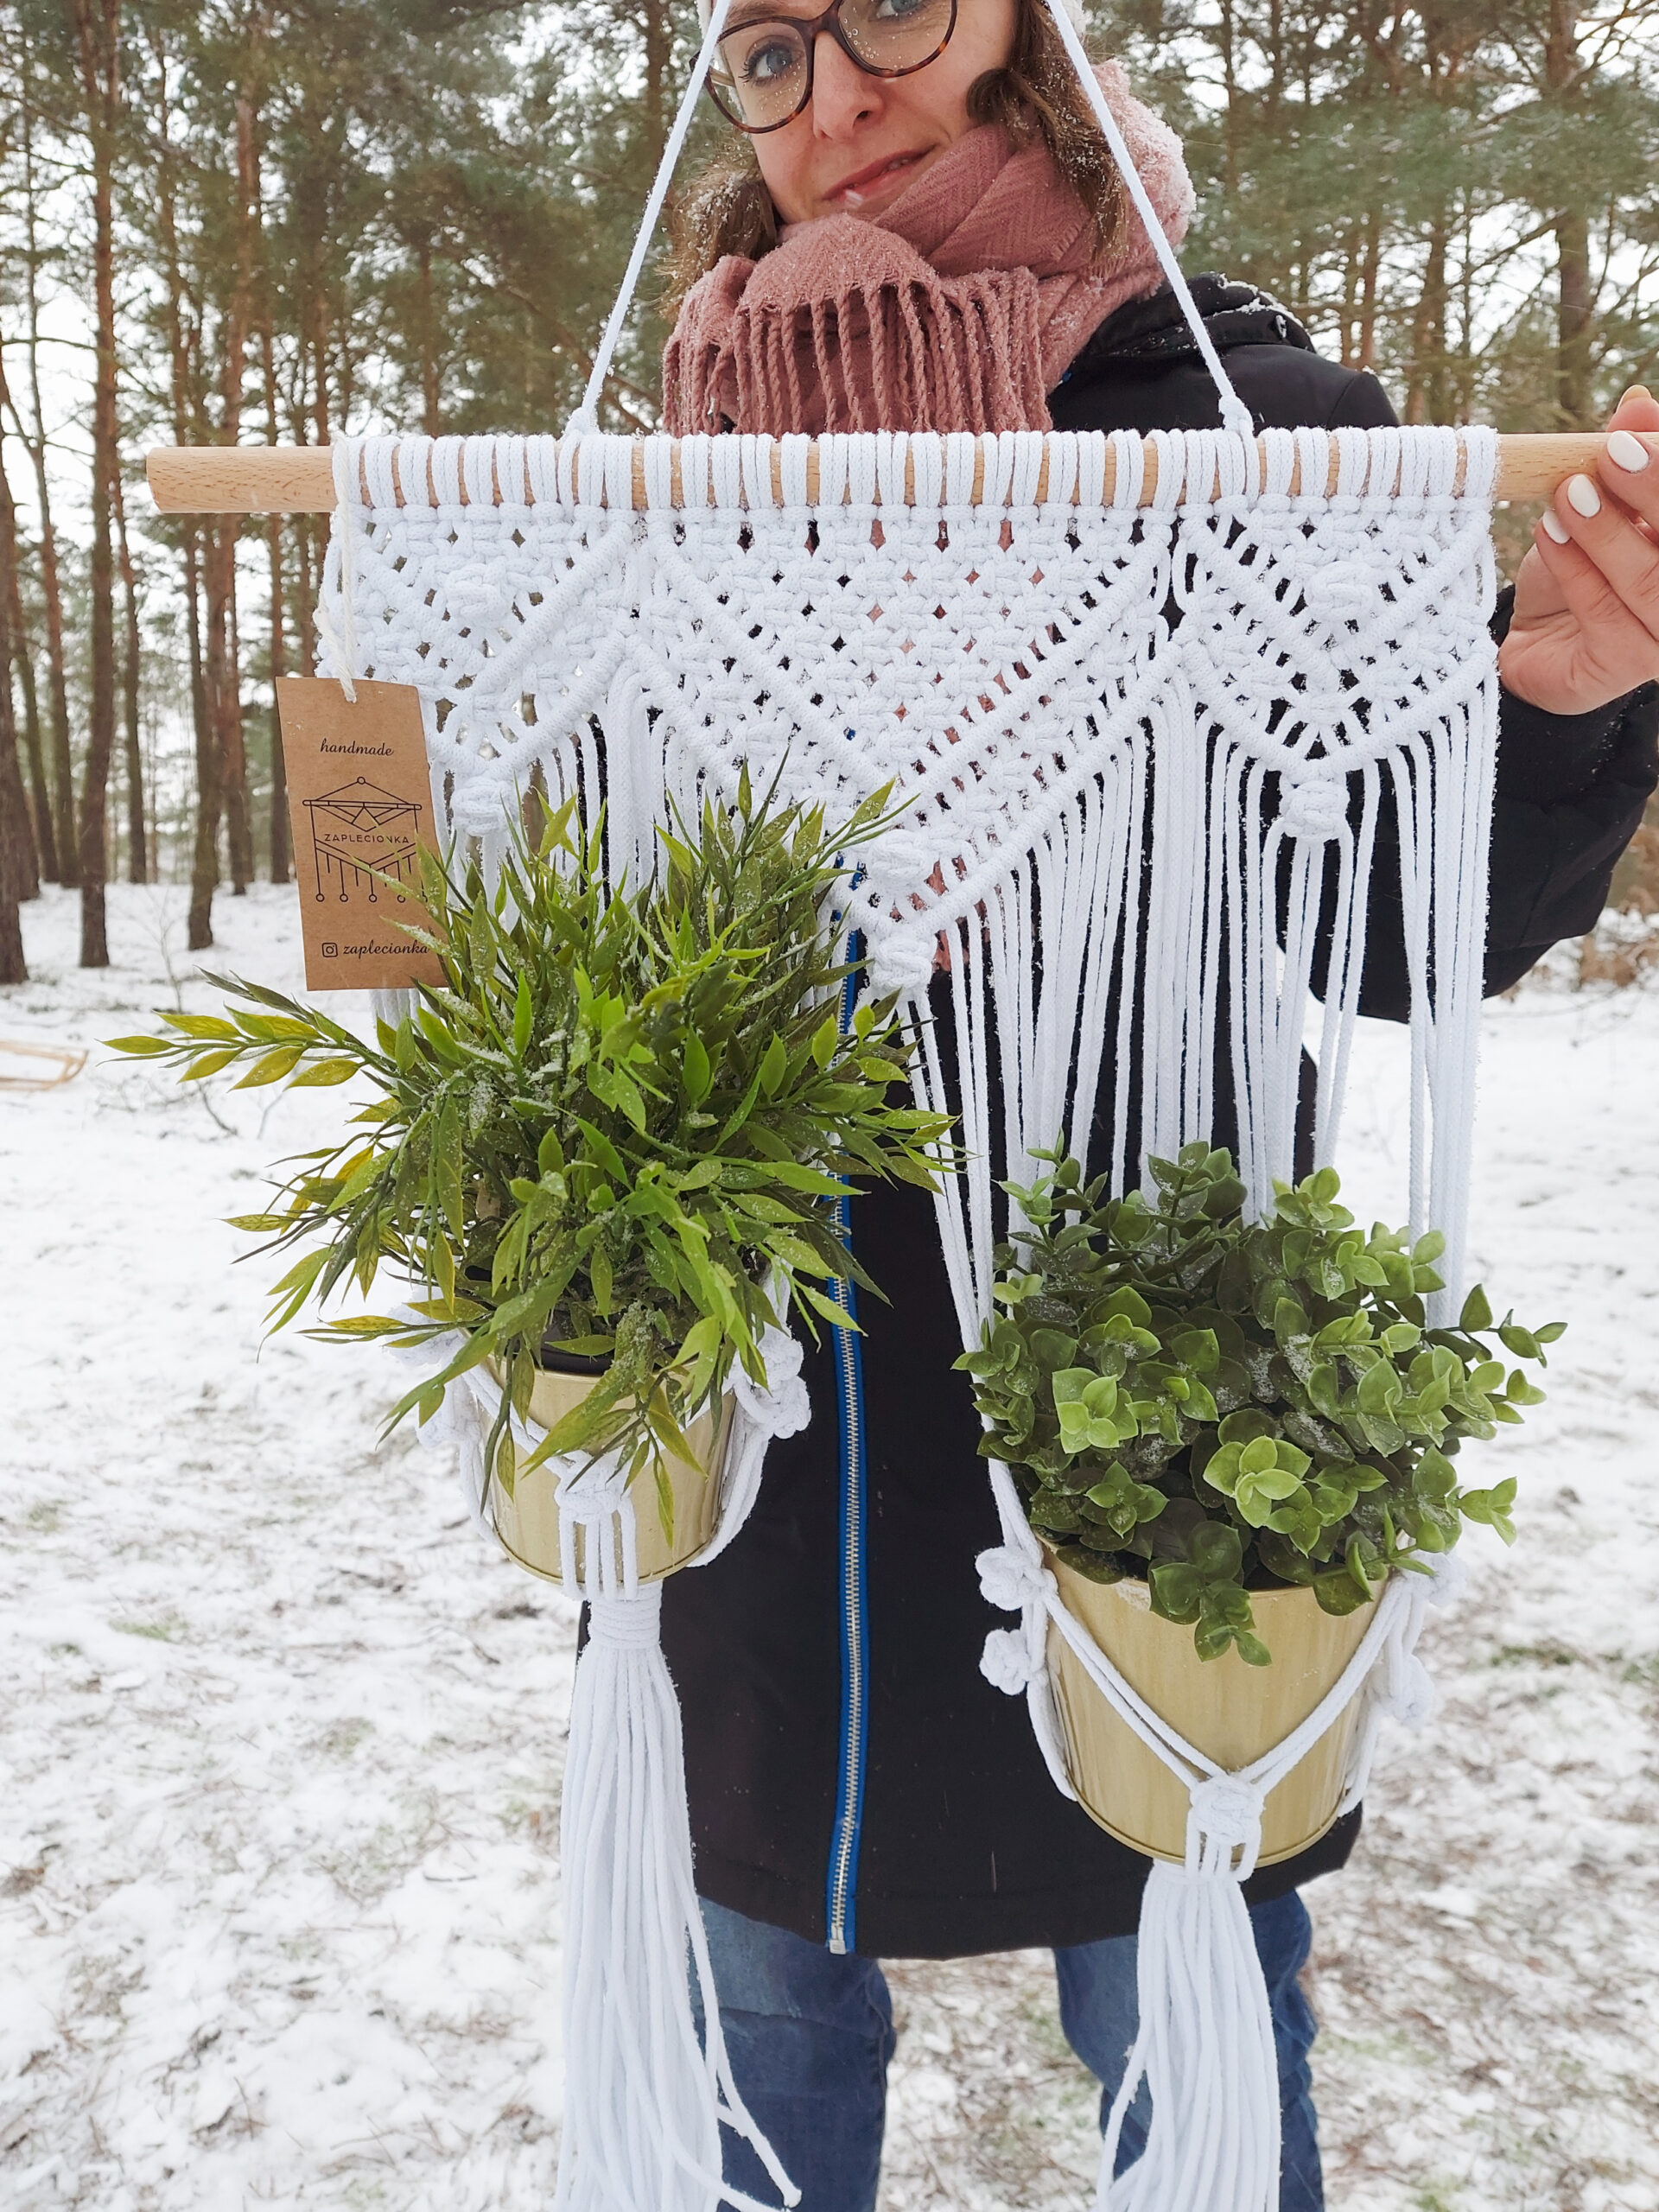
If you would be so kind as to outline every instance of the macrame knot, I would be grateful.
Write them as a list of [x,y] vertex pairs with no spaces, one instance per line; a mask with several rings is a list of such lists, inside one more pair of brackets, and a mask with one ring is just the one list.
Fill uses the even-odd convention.
[[934,970],[937,937],[922,934],[913,927],[903,926],[869,946],[866,967],[873,990],[878,997],[894,995],[906,999],[925,998]]
[[1289,835],[1315,842],[1325,842],[1339,835],[1347,822],[1347,794],[1344,781],[1334,777],[1318,777],[1295,782],[1283,793],[1278,818],[1280,823]]
[[1058,1590],[1054,1576],[1040,1561],[1013,1546],[992,1548],[977,1555],[976,1562],[982,1593],[988,1604],[1006,1611],[1022,1611],[1028,1605],[1045,1605],[1050,1594]]
[[549,1462],[556,1478],[556,1500],[560,1511],[579,1525],[592,1526],[602,1523],[621,1510],[628,1486],[630,1457],[615,1453],[601,1453],[591,1459],[578,1452],[554,1456]]
[[766,1386],[757,1385],[740,1364],[732,1370],[732,1387],[738,1402],[760,1429],[769,1437],[785,1438],[801,1432],[811,1418],[810,1395],[800,1373],[804,1350],[790,1332],[770,1326],[764,1331],[758,1348],[766,1370]]
[[1033,1656],[1032,1641],[1022,1630],[993,1630],[987,1636],[980,1663],[982,1675],[993,1687],[1010,1696],[1021,1694],[1045,1675],[1045,1665],[1041,1655]]
[[1225,1872],[1242,1877],[1254,1869],[1260,1847],[1264,1791],[1236,1776],[1222,1775],[1205,1779],[1192,1786],[1187,1835],[1187,1863],[1190,1871]]
[[454,830],[462,836],[484,838],[502,828],[504,817],[503,794],[493,782],[481,779],[466,781],[458,779],[450,806]]
[[1457,1603],[1465,1592],[1469,1579],[1469,1570],[1465,1560],[1454,1554],[1445,1554],[1431,1560],[1432,1576],[1425,1590],[1427,1602],[1439,1609],[1445,1609]]
[[1421,1729],[1434,1716],[1440,1700],[1432,1677],[1421,1660],[1414,1655],[1402,1655],[1393,1670],[1386,1697],[1382,1701],[1389,1716],[1413,1732]]
[[597,1595],[588,1599],[588,1635],[591,1644],[620,1649],[653,1649],[660,1640],[661,1583],[643,1585],[633,1596]]

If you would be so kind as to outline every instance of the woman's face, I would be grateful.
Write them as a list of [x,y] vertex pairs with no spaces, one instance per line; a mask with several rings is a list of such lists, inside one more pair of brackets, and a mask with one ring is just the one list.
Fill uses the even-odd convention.
[[[1014,44],[1016,0],[959,0],[956,29],[942,55],[918,71],[898,79],[880,79],[860,70],[833,37],[822,33],[816,42],[812,98],[804,111],[780,128],[755,137],[752,143],[779,220],[798,223],[835,214],[877,215],[971,126],[967,95],[978,77],[1006,66]],[[791,5],[791,0],[734,0],[732,25],[760,16],[815,16],[823,3]]]

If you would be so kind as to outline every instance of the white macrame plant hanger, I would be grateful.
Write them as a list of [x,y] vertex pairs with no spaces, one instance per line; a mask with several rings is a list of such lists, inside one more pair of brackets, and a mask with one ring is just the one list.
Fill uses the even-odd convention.
[[[918,1042],[918,1103],[957,1115],[967,1161],[938,1200],[941,1238],[964,1345],[991,1316],[997,1183],[1027,1181],[1062,1132],[1083,1154],[1100,1099],[1107,1147],[1087,1164],[1122,1190],[1148,1157],[1211,1133],[1218,1028],[1230,1038],[1241,1172],[1258,1211],[1293,1169],[1301,1057],[1324,937],[1315,1157],[1334,1154],[1359,994],[1379,815],[1392,803],[1410,990],[1410,1214],[1448,1239],[1436,1319],[1454,1313],[1463,1247],[1497,714],[1491,519],[1497,440],[1480,430],[1273,431],[1255,438],[1062,5],[1051,12],[1220,395],[1223,429],[1180,433],[614,439],[599,435],[593,413],[728,8],[709,24],[580,412],[564,437],[341,440],[321,626],[322,673],[410,683],[422,693],[439,815],[493,868],[534,773],[553,799],[605,805],[612,880],[649,874],[659,823],[752,776],[836,817],[892,783],[906,816],[866,851],[846,922],[862,930],[874,988],[905,994]],[[988,1637],[983,1671],[1024,1695],[1055,1786],[1071,1796],[1046,1660],[1052,1624],[1116,1710],[1191,1791],[1186,1860],[1150,1872],[1140,1930],[1140,2035],[1108,2129],[1097,2201],[1105,2212],[1272,2212],[1278,2198],[1279,2093],[1268,1999],[1243,1900],[1268,1792],[1357,1697],[1364,1704],[1343,1803],[1358,1802],[1383,1718],[1421,1720],[1431,1694],[1414,1645],[1450,1578],[1394,1581],[1341,1681],[1294,1735],[1243,1773],[1224,1773],[1146,1707],[1061,1603],[1007,1467],[990,1463],[1003,1542],[979,1560],[985,1595],[1020,1621]],[[798,2199],[731,2083],[693,1890],[677,1709],[657,1638],[658,1595],[631,1580],[631,1503],[605,1469],[561,1468],[562,1497],[613,1530],[575,1693],[562,1828],[567,1911],[566,2102],[557,2202],[563,2212],[701,2212],[754,2202],[719,2180],[722,2123],[751,2139],[786,2204]],[[766,1436],[801,1425],[798,1347],[768,1344],[772,1395],[755,1394],[715,1548],[730,1541],[753,1498]],[[1118,2130],[1143,2077],[1153,2105],[1146,2154],[1114,2182]],[[470,1376],[444,1408],[474,1462],[491,1394]],[[940,946],[948,953],[947,1010],[927,1012]]]

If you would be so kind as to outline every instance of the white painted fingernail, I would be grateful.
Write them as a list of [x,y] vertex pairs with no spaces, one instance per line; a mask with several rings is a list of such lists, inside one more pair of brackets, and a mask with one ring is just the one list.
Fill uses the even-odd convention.
[[1610,435],[1607,447],[1608,457],[1622,470],[1635,474],[1648,469],[1651,457],[1648,448],[1629,431],[1619,429]]
[[1602,499],[1595,485],[1588,476],[1580,474],[1573,478],[1567,486],[1567,495],[1569,502],[1577,513],[1586,519],[1594,518],[1601,512]]
[[1565,545],[1571,543],[1571,533],[1560,519],[1553,508],[1546,506],[1541,518],[1542,528],[1557,544]]

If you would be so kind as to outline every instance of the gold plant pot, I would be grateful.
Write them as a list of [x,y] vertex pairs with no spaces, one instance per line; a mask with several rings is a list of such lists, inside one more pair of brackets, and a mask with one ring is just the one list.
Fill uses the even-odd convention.
[[[721,1472],[730,1427],[731,1395],[728,1392],[697,1414],[685,1432],[695,1457],[688,1462],[671,1456],[667,1462],[674,1503],[672,1541],[665,1535],[658,1504],[657,1484],[648,1466],[630,1484],[626,1499],[634,1514],[638,1574],[641,1583],[660,1580],[696,1557],[713,1539],[719,1520]],[[543,1579],[561,1583],[568,1580],[560,1551],[556,1476],[550,1463],[517,1474],[510,1497],[499,1478],[489,1484],[487,1509],[500,1544],[517,1562]],[[541,1370],[537,1374],[531,1401],[531,1419],[550,1430],[594,1390],[600,1377]],[[596,1532],[582,1527],[575,1530],[577,1579],[596,1580],[587,1551]],[[608,1523],[604,1540],[620,1542],[613,1523]],[[620,1581],[620,1551],[615,1564]]]
[[[1312,1591],[1288,1589],[1251,1592],[1257,1631],[1273,1655],[1270,1666],[1249,1667],[1233,1649],[1208,1662],[1195,1653],[1192,1629],[1154,1615],[1144,1580],[1096,1584],[1049,1554],[1065,1606],[1142,1699],[1185,1740],[1230,1771],[1243,1768],[1271,1750],[1310,1715],[1340,1678],[1367,1632],[1376,1601],[1341,1618],[1324,1613]],[[1184,1861],[1189,1798],[1185,1786],[1114,1711],[1051,1621],[1046,1650],[1065,1738],[1068,1774],[1084,1808],[1101,1827],[1135,1850],[1166,1860]],[[1264,1866],[1296,1855],[1324,1835],[1337,1818],[1348,1758],[1361,1720],[1357,1698],[1265,1799],[1260,1862]]]

